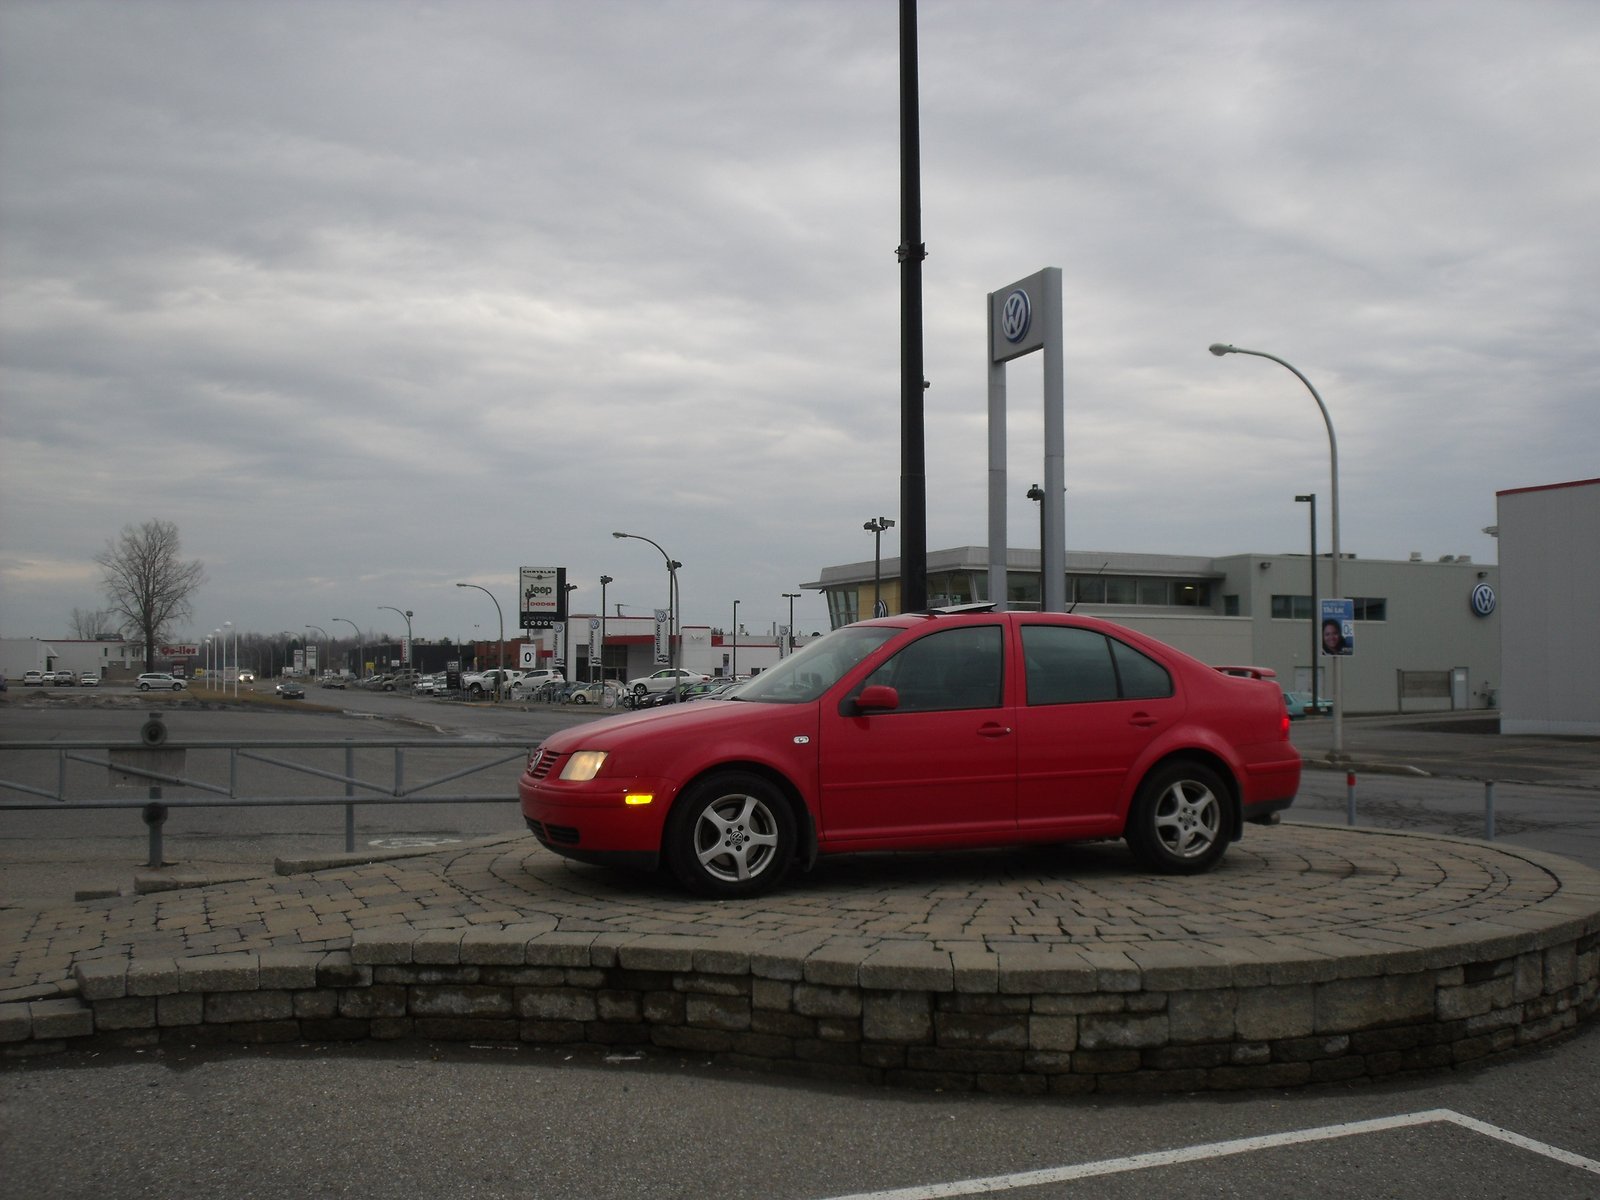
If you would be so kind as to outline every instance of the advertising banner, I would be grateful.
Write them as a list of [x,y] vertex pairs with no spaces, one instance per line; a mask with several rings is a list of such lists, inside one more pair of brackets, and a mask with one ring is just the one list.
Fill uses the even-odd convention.
[[1321,655],[1326,656],[1353,656],[1354,650],[1353,599],[1323,599],[1320,605],[1321,633]]
[[655,628],[654,661],[657,666],[670,666],[669,637],[669,611],[665,609],[654,609]]

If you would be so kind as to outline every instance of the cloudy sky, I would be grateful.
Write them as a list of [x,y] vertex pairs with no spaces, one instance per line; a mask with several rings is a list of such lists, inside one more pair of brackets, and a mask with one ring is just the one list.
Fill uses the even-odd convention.
[[[519,565],[567,567],[577,610],[595,609],[601,573],[628,614],[666,604],[661,555],[610,531],[643,533],[680,559],[685,622],[768,628],[824,566],[872,558],[864,521],[899,509],[898,34],[895,0],[210,0],[0,0],[0,636],[64,636],[72,609],[102,606],[94,557],[128,523],[171,520],[208,574],[188,634],[231,622],[263,633],[352,617],[371,633],[400,627],[382,605],[414,610],[418,637],[493,631],[480,583],[511,609]],[[923,0],[919,12],[930,550],[985,541],[985,294],[1047,265],[1064,273],[1068,548],[1209,555],[1303,549],[1307,516],[1294,494],[1316,490],[1327,547],[1328,438],[1308,392],[1274,362],[1206,353],[1216,340],[1277,354],[1305,372],[1328,403],[1340,442],[1343,548],[1364,557],[1494,556],[1495,490],[1600,475],[1600,8],[1592,0],[1503,2]],[[1035,545],[1042,431],[1038,357],[1011,365],[1010,543]],[[826,628],[824,603],[809,592],[795,607],[800,628]]]

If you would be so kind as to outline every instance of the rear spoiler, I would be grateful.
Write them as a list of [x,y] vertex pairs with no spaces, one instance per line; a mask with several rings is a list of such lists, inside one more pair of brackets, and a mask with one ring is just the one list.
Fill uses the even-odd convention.
[[1233,665],[1213,666],[1217,672],[1227,675],[1239,677],[1259,679],[1276,679],[1276,672],[1269,668],[1254,666]]

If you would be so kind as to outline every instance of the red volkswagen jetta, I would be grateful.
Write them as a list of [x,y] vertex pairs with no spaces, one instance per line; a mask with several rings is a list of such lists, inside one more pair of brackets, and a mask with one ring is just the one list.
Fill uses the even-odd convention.
[[751,896],[774,888],[794,863],[809,867],[822,854],[1123,838],[1145,865],[1166,872],[1199,872],[1215,865],[1246,822],[1267,823],[1293,802],[1302,767],[1276,680],[1222,674],[1174,648],[1112,623],[1078,615],[967,610],[869,620],[833,631],[719,700],[684,704],[584,724],[553,735],[536,749],[518,785],[523,816],[543,846],[580,861],[655,868],[664,862],[685,887],[707,896]]

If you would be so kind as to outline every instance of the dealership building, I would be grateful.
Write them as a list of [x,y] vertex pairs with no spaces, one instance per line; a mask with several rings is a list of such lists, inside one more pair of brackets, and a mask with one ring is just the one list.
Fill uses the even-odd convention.
[[[1068,551],[1066,603],[1072,611],[1116,621],[1213,664],[1269,667],[1289,691],[1313,692],[1327,697],[1332,673],[1320,647],[1317,597],[1327,595],[1331,562],[1326,555],[1253,553],[1218,557]],[[1350,713],[1436,712],[1491,707],[1498,703],[1502,682],[1500,568],[1462,554],[1428,558],[1418,552],[1402,562],[1341,556],[1340,589],[1353,603],[1353,645],[1342,666],[1344,707]],[[805,587],[825,593],[833,628],[871,615],[880,592],[889,612],[899,611],[899,558],[831,566]],[[989,551],[980,545],[928,552],[927,571],[930,607],[989,601]],[[1006,556],[1007,609],[1040,608],[1040,550],[1009,549]]]

